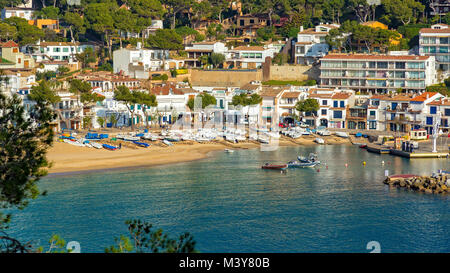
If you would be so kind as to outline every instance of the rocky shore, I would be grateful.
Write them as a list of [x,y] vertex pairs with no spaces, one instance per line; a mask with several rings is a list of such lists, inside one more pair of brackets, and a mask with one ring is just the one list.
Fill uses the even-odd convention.
[[388,185],[393,187],[397,187],[409,189],[420,192],[428,193],[441,194],[450,194],[450,175],[446,174],[436,174],[438,175],[428,176],[402,175],[396,175],[387,177],[383,182]]

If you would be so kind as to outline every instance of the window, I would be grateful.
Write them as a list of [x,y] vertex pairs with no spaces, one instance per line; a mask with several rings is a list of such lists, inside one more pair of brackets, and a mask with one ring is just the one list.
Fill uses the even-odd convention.
[[392,110],[396,110],[397,106],[397,103],[393,102],[391,105]]
[[440,44],[449,44],[449,40],[448,37],[441,37],[440,40]]
[[327,104],[327,100],[322,100],[322,105],[326,106]]
[[250,19],[250,24],[254,24],[254,19]]
[[244,26],[245,25],[244,20],[241,19],[240,22],[240,26]]
[[63,52],[69,52],[69,48],[65,47],[63,48]]
[[344,101],[340,101],[340,107],[343,108],[345,107],[345,102]]
[[391,113],[391,120],[394,120],[396,116],[396,114],[395,113]]
[[450,116],[450,108],[448,108],[444,110],[444,115],[446,116]]
[[340,119],[342,118],[342,111],[333,111],[333,118]]
[[405,62],[396,62],[395,64],[395,68],[398,69],[405,69]]
[[338,107],[338,101],[333,101],[333,107]]
[[377,64],[377,68],[388,68],[388,63],[386,62],[378,62]]
[[369,129],[375,129],[376,131],[376,121],[369,121]]
[[433,117],[426,117],[426,124],[429,125],[433,125]]
[[53,52],[60,52],[60,48],[58,47],[54,47],[53,50]]
[[327,115],[327,110],[326,109],[322,109],[321,112],[322,115]]
[[430,114],[436,114],[437,107],[435,106],[430,106]]

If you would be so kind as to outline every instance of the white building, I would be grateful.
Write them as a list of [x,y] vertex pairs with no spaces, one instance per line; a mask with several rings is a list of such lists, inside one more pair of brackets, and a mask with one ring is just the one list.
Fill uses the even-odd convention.
[[295,53],[294,55],[296,64],[300,64],[309,65],[315,62],[319,58],[323,57],[329,52],[329,47],[324,38],[328,35],[328,32],[332,29],[336,29],[340,27],[340,25],[334,24],[321,24],[313,28],[304,30],[302,25],[300,28],[300,31],[297,35],[297,41],[295,44]]
[[0,82],[0,89],[5,92],[13,94],[14,93],[18,93],[23,95],[27,95],[32,86],[36,84],[36,79],[35,74],[29,71],[17,71],[3,70],[0,78],[6,78],[9,80]]
[[436,65],[439,70],[443,72],[443,78],[450,76],[450,29],[449,25],[443,24],[436,24],[431,26],[431,28],[424,28],[420,29],[419,34],[419,54],[423,56],[434,56],[436,60]]
[[[441,130],[445,133],[449,133],[450,131],[450,98],[444,98],[442,97],[437,100],[428,103],[427,106],[429,111],[427,116],[425,118],[425,122],[429,125],[430,125],[435,122],[437,118],[440,118],[441,122],[440,123],[440,130]],[[428,132],[432,132],[432,130]]]
[[33,47],[33,51],[32,56],[36,62],[40,62],[48,60],[53,61],[67,61],[70,63],[76,63],[76,54],[82,53],[88,47],[95,49],[93,45],[68,42],[39,42]]
[[17,17],[22,18],[27,20],[31,20],[33,19],[35,10],[31,8],[10,7],[9,7],[6,7],[2,9],[1,14],[1,19],[4,20],[11,17]]
[[202,63],[199,61],[199,57],[206,55],[209,56],[213,53],[222,54],[227,57],[231,54],[227,53],[228,49],[223,42],[213,42],[203,42],[193,43],[192,45],[184,47],[187,54],[187,58],[185,58],[185,63],[187,67],[201,67]]
[[273,58],[276,53],[276,48],[268,48],[260,46],[252,46],[248,45],[246,46],[240,46],[233,49],[229,50],[230,55],[226,60],[229,68],[236,67],[247,69],[254,69],[261,68],[267,57]]
[[[149,49],[145,49],[140,47],[140,42],[137,47],[133,49],[123,48],[113,51],[113,69],[114,73],[123,73],[123,75],[141,79],[148,79],[150,74],[149,71],[159,71],[164,69],[163,64],[163,59],[169,59],[169,50]],[[165,56],[164,58],[163,53]]]
[[437,83],[437,75],[434,56],[418,56],[414,55],[402,56],[397,56],[377,54],[329,54],[320,59],[320,84],[322,87],[333,88],[352,89],[356,91],[379,93],[384,93],[401,89],[409,91],[421,92],[425,90],[426,86]]

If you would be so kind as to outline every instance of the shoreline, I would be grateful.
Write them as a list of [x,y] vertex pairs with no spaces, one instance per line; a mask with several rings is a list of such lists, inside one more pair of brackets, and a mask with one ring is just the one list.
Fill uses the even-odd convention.
[[[152,167],[164,165],[170,165],[180,163],[184,163],[207,158],[211,156],[213,152],[228,149],[252,149],[259,148],[261,144],[249,141],[241,142],[234,144],[224,141],[220,141],[205,143],[191,143],[187,144],[176,143],[172,146],[168,147],[164,147],[153,145],[148,148],[134,148],[134,149],[123,147],[121,150],[113,151],[83,147],[79,147],[65,143],[55,141],[50,149],[48,150],[47,157],[52,166],[48,171],[48,176],[54,176],[67,175],[100,171],[131,168]],[[279,146],[331,145],[342,144],[350,144],[350,140],[334,136],[322,137],[325,141],[325,144],[318,144],[314,142],[315,136],[310,136],[297,139],[280,138]]]

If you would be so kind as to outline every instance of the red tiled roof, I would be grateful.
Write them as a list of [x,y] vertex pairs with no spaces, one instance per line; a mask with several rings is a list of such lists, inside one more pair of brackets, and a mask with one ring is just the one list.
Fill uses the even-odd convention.
[[380,99],[380,100],[388,98],[388,96],[384,95],[373,95],[369,98],[372,99]]
[[439,99],[439,100],[428,103],[428,105],[432,105],[445,106],[450,106],[450,99],[448,98],[443,98]]
[[310,94],[309,97],[312,98],[332,98],[332,94],[324,94],[326,93],[321,94],[313,93],[314,94]]
[[171,83],[166,83],[168,84],[158,85],[154,86],[151,90],[151,93],[157,95],[169,95],[170,91],[172,91],[172,94],[177,95],[184,95],[184,92],[183,92],[177,88],[176,87],[175,85]]
[[240,46],[233,49],[235,51],[264,51],[264,48],[260,46]]
[[8,48],[15,47],[19,47],[19,45],[13,41],[11,40],[9,40],[9,41],[2,44],[1,45],[2,48]]
[[414,97],[411,101],[413,101],[422,102],[435,95],[439,93],[435,92],[424,92],[424,93],[418,96]]
[[404,95],[396,95],[392,97],[387,97],[384,99],[382,100],[391,101],[411,101],[412,98],[408,96]]
[[352,94],[344,92],[340,92],[338,93],[333,94],[332,99],[339,99],[344,100],[342,99],[347,99],[352,96],[350,95]]
[[419,33],[450,33],[450,28],[438,29],[427,28],[423,28],[421,29],[420,29]]
[[285,92],[284,94],[283,92],[282,98],[298,98],[300,94],[300,92]]
[[341,60],[346,60],[350,59],[359,60],[425,60],[429,59],[429,56],[419,56],[413,55],[401,56],[385,55],[379,54],[381,55],[367,54],[329,54],[324,57],[320,59],[323,60],[334,60],[332,59]]

